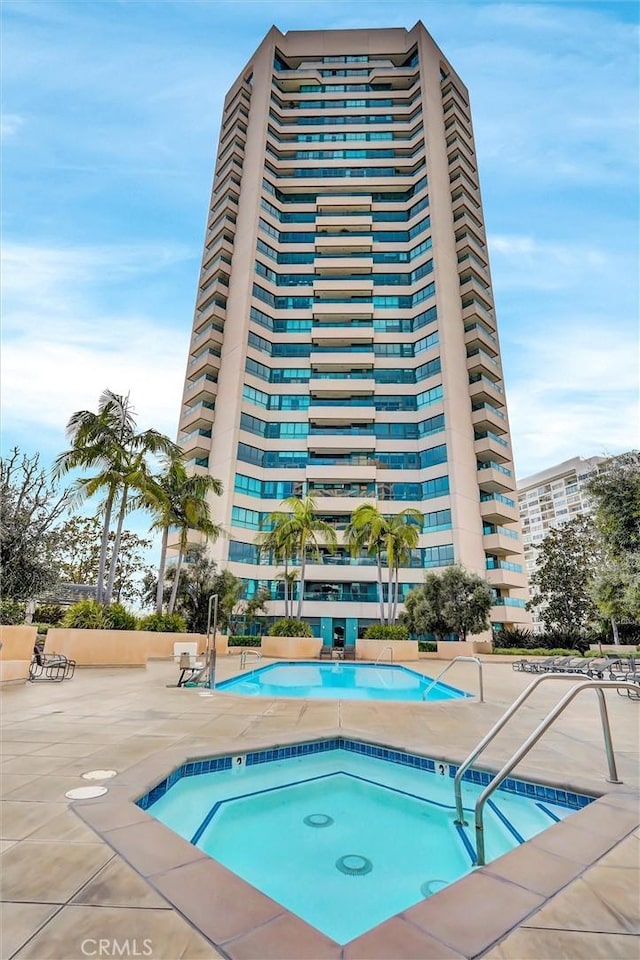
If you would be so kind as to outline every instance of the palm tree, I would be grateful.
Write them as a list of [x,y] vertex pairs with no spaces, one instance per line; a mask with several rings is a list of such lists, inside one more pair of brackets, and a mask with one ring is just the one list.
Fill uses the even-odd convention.
[[353,556],[358,556],[365,550],[370,557],[376,558],[378,592],[381,624],[385,624],[385,616],[384,597],[382,579],[382,555],[386,545],[385,537],[387,529],[387,520],[374,504],[368,503],[362,503],[353,513],[345,531],[345,540]]
[[[363,551],[376,559],[378,592],[380,608],[380,623],[394,623],[397,614],[399,567],[409,562],[410,551],[417,546],[423,522],[423,514],[410,507],[391,517],[384,516],[373,503],[363,503],[355,510],[345,532],[345,540],[350,548],[352,555],[357,556]],[[386,617],[385,610],[382,568],[385,558],[388,570],[388,604]]]
[[388,572],[388,623],[393,624],[397,617],[399,580],[399,567],[409,565],[412,550],[418,546],[420,533],[424,522],[424,517],[421,512],[413,508],[408,508],[388,518],[388,525],[385,537]]
[[208,498],[209,494],[219,494],[222,490],[221,482],[212,476],[189,475],[179,489],[175,512],[172,517],[173,525],[178,527],[180,532],[178,555],[175,570],[174,580],[168,607],[168,614],[173,613],[175,605],[182,561],[187,543],[189,530],[204,534],[207,540],[216,540],[222,532],[222,527],[211,520]]
[[290,592],[296,577],[295,572],[289,570],[289,564],[294,557],[297,544],[294,518],[292,512],[274,511],[267,516],[267,524],[270,529],[260,535],[259,544],[261,551],[268,555],[272,555],[276,563],[282,562],[284,566],[284,573],[282,577],[284,584],[284,596],[285,618],[289,618],[292,612],[293,600],[293,590],[291,590],[291,606],[289,601]]
[[[179,526],[184,512],[182,503],[185,492],[189,490],[189,477],[180,455],[166,458],[163,471],[160,475],[153,477],[146,494],[149,508],[157,515],[151,529],[162,529],[162,536],[156,595],[155,600],[157,613],[162,613],[169,529],[173,525]],[[210,477],[209,492],[216,495],[221,495],[223,491],[222,482]]]
[[[125,513],[129,505],[129,493],[132,488],[141,493],[148,485],[147,456],[151,454],[175,455],[178,448],[169,438],[154,430],[136,433],[136,417],[129,398],[106,390],[100,395],[97,414],[86,410],[74,412],[67,425],[66,432],[72,444],[71,449],[61,454],[54,463],[54,475],[58,477],[74,469],[98,467],[98,473],[90,478],[81,478],[75,485],[77,501],[102,490],[106,491],[103,526],[96,591],[96,599],[108,604],[112,593]],[[107,585],[104,585],[107,550],[113,506],[120,493],[120,508]]]
[[296,552],[300,560],[300,581],[297,614],[297,619],[301,619],[304,599],[305,573],[307,554],[310,549],[318,558],[320,554],[320,541],[323,540],[333,553],[337,544],[337,537],[334,528],[328,523],[317,517],[315,499],[310,493],[303,497],[289,497],[282,502],[288,508],[291,518],[291,543],[295,544]]
[[135,430],[135,419],[129,404],[129,399],[105,390],[99,398],[98,413],[86,410],[76,411],[66,425],[66,434],[72,445],[70,449],[59,455],[53,465],[53,474],[56,479],[76,468],[85,469],[97,466],[100,472],[93,477],[81,479],[76,484],[76,499],[80,500],[106,489],[103,526],[96,589],[96,600],[102,600],[108,541],[111,521],[111,515],[120,477],[121,456],[126,438]]

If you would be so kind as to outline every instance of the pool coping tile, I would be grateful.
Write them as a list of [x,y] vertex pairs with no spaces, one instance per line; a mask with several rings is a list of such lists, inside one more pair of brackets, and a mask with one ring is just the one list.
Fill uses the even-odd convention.
[[[225,956],[239,960],[260,956],[261,960],[295,960],[343,957],[347,960],[386,960],[393,954],[395,960],[480,956],[530,918],[558,891],[568,885],[640,824],[637,794],[614,790],[572,813],[571,818],[552,825],[541,834],[439,892],[341,946],[274,901],[152,817],[135,802],[185,764],[222,757],[241,755],[236,739],[224,749],[196,744],[167,750],[133,766],[114,780],[106,795],[96,800],[74,802],[70,808],[127,862],[173,907]],[[243,739],[241,754],[271,752],[324,740],[339,741],[352,740],[374,748],[369,755],[377,755],[379,749],[418,756],[408,745],[381,734],[372,734],[350,728],[321,727],[288,736],[251,735]],[[431,760],[448,762],[429,751]],[[403,937],[407,949],[397,953]],[[572,792],[567,784],[560,789]]]

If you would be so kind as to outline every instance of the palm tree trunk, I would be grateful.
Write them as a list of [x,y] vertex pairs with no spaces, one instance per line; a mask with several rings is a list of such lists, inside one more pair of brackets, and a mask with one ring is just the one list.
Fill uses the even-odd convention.
[[168,524],[163,529],[158,575],[158,582],[156,594],[156,613],[162,614],[164,591],[164,581],[166,562],[166,555],[168,540]]
[[377,558],[378,591],[380,607],[380,621],[382,625],[385,623],[384,594],[383,590],[381,556],[379,550],[376,554]]
[[106,606],[110,604],[114,586],[117,562],[121,541],[124,518],[126,510],[128,494],[128,485],[125,483],[122,494],[122,499],[118,518],[118,522],[116,532],[111,558],[108,582],[104,601]]
[[302,614],[304,595],[305,574],[306,558],[306,548],[302,551],[301,562],[301,566],[299,590],[300,590],[299,595],[297,613],[297,619],[302,619]]
[[395,623],[397,618],[398,597],[399,581],[399,565],[396,565],[395,570],[394,600],[393,610],[391,623]]
[[285,555],[284,570],[284,609],[285,619],[289,619],[289,594],[288,571],[288,561]]
[[183,545],[181,541],[178,556],[175,571],[175,578],[173,583],[167,611],[169,615],[173,614],[176,601],[183,555]]
[[96,600],[101,603],[103,594],[103,583],[106,565],[106,558],[112,510],[115,493],[115,485],[111,484],[105,505],[105,515],[102,534],[96,588]]
[[387,624],[391,624],[392,620],[393,598],[393,564],[388,564],[388,598],[387,603],[388,609]]

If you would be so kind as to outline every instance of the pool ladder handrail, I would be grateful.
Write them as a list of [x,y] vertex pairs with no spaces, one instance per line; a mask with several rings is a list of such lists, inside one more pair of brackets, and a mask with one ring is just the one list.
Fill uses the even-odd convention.
[[440,672],[431,682],[422,695],[422,700],[425,701],[429,693],[436,684],[448,671],[454,663],[462,661],[473,662],[477,664],[478,668],[478,674],[479,702],[484,703],[483,668],[482,663],[478,657],[461,656],[457,656],[450,660]]
[[378,665],[385,652],[390,651],[390,662],[393,663],[394,657],[394,651],[392,646],[386,645],[381,651],[374,664],[374,667]]
[[240,657],[240,670],[243,671],[246,669],[247,659],[250,655],[255,657],[255,662],[259,662],[262,658],[262,654],[256,651],[242,649]]
[[[605,779],[611,783],[622,784],[618,776],[605,697],[603,690],[629,687],[629,680],[603,680],[594,678],[576,683],[546,715],[536,728],[493,778],[480,795],[475,805],[476,866],[483,866],[486,862],[483,816],[485,804],[493,792],[527,754],[572,701],[585,689],[595,689],[598,697],[609,776]],[[465,825],[461,791],[462,777],[471,764],[504,726],[540,683],[552,679],[576,679],[576,675],[566,674],[545,674],[534,679],[471,753],[457,771],[454,780],[456,812],[456,825]],[[640,690],[640,684],[631,684]]]

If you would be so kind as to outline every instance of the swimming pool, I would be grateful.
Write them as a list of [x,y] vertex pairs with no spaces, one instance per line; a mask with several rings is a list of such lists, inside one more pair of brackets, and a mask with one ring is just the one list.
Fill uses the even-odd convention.
[[[278,903],[342,945],[464,876],[472,870],[475,861],[473,827],[456,826],[452,782],[457,768],[447,763],[345,738],[334,739],[188,763],[138,801],[147,812]],[[508,778],[489,801],[485,825],[488,860],[494,859],[588,804],[593,798]],[[473,825],[473,804],[491,775],[469,770],[464,781],[464,804]]]
[[[248,696],[392,701],[396,700],[421,701],[432,682],[431,678],[405,667],[385,664],[349,663],[340,662],[326,663],[300,661],[273,664],[216,684],[216,690]],[[468,693],[440,682],[430,687],[427,701],[459,699],[469,697]]]

